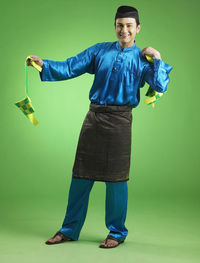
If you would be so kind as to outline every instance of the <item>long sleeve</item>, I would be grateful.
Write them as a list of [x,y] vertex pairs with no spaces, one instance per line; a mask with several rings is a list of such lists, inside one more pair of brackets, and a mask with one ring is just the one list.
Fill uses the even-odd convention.
[[139,86],[143,87],[146,81],[155,91],[163,93],[167,90],[167,88],[169,81],[169,74],[173,67],[167,64],[161,60],[159,59],[154,59],[154,63],[153,64],[148,62],[145,63],[142,74],[141,85]]
[[55,61],[44,59],[43,60],[44,64],[42,70],[40,74],[41,81],[59,81],[74,78],[83,74],[86,73],[94,74],[94,63],[95,53],[98,49],[98,45],[97,44],[83,51],[77,55],[69,58],[64,61]]

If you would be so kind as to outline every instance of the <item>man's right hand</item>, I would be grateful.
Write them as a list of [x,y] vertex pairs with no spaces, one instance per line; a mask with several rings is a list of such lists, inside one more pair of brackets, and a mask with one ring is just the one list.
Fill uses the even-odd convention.
[[43,67],[43,63],[44,64],[42,59],[37,56],[33,55],[28,55],[31,57],[31,61],[29,58],[27,61],[27,65],[29,66],[33,66],[31,62],[32,61],[36,62],[39,66]]

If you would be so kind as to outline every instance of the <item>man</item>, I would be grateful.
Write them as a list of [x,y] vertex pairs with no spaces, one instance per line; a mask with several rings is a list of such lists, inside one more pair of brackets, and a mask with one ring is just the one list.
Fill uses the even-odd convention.
[[[124,242],[128,232],[125,226],[125,222],[127,210],[127,202],[128,196],[127,183],[129,176],[131,144],[132,108],[134,108],[139,104],[140,98],[140,89],[146,82],[157,91],[162,93],[166,91],[169,80],[168,75],[172,67],[162,61],[160,52],[151,47],[146,47],[141,51],[136,45],[135,38],[141,28],[138,12],[136,8],[128,6],[122,6],[117,9],[115,20],[115,30],[118,41],[114,42],[105,42],[94,45],[75,56],[62,61],[41,60],[39,57],[31,55],[31,59],[39,64],[42,68],[40,75],[42,81],[56,81],[65,80],[79,76],[85,73],[95,74],[94,82],[89,94],[89,98],[91,102],[89,111],[86,116],[81,130],[74,163],[72,177],[66,214],[61,228],[53,237],[46,241],[46,244],[56,244],[67,241],[73,241],[78,240],[81,229],[84,223],[87,211],[90,192],[95,181],[102,181],[106,183],[106,225],[110,232],[106,239],[100,245],[101,248],[113,248]],[[144,56],[148,55],[154,58],[154,63],[150,64]]]

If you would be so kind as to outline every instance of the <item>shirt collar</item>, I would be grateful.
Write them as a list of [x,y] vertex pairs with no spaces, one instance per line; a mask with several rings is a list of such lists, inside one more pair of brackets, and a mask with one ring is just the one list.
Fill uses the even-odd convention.
[[[125,48],[124,47],[123,52],[125,52],[132,51],[136,46],[136,42],[134,39],[134,43],[131,47]],[[122,47],[120,46],[119,41],[116,41],[116,48],[121,51],[122,51]]]

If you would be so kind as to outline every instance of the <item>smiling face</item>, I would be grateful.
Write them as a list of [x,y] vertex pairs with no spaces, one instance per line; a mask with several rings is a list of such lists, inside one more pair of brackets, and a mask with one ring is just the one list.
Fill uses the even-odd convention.
[[141,27],[140,23],[137,27],[136,22],[137,21],[133,18],[129,18],[117,18],[116,20],[115,29],[116,35],[119,40],[119,44],[123,47],[121,48],[126,48],[132,46],[134,43],[135,37],[137,33],[139,33]]

